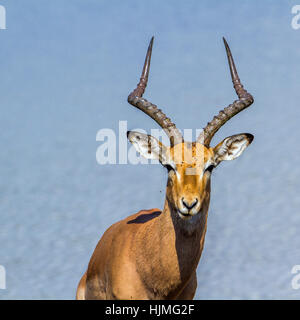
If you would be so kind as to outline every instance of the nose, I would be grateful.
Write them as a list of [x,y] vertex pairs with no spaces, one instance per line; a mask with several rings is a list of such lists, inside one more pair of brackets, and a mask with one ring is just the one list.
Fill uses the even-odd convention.
[[198,199],[196,198],[191,202],[190,203],[188,202],[183,198],[181,199],[182,201],[182,203],[186,208],[190,210],[191,209],[196,206],[197,202],[198,204]]

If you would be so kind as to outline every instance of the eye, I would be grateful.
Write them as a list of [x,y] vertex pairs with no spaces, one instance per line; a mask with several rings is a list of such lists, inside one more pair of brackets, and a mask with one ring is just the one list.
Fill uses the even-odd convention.
[[167,164],[165,166],[167,169],[169,173],[172,169],[174,172],[174,169],[171,165]]
[[212,172],[212,170],[213,170],[215,166],[213,165],[208,166],[205,170],[205,172]]

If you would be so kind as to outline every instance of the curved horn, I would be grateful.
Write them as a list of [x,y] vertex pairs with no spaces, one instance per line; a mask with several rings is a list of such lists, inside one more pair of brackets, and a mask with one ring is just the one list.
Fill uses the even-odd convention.
[[214,135],[227,121],[240,112],[251,105],[254,101],[252,95],[247,92],[243,87],[240,81],[235,65],[230,49],[224,37],[223,39],[228,59],[229,66],[232,80],[235,91],[239,99],[233,102],[232,104],[220,111],[218,115],[214,117],[212,121],[207,124],[207,125],[199,136],[197,141],[203,144],[208,147]]
[[144,93],[145,89],[147,85],[150,66],[151,56],[154,37],[152,37],[149,45],[142,73],[140,80],[135,90],[129,94],[128,98],[128,102],[135,107],[139,109],[156,121],[166,133],[169,137],[171,146],[172,146],[183,141],[183,138],[179,130],[177,129],[175,124],[155,105],[143,98],[142,97]]

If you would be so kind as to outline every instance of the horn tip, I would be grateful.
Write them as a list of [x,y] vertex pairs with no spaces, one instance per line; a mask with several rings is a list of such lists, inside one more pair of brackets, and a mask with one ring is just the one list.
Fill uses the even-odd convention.
[[150,47],[152,48],[154,39],[154,36],[152,36],[150,41],[149,46]]
[[224,36],[223,38],[222,36],[224,44],[226,48],[229,47],[227,42]]

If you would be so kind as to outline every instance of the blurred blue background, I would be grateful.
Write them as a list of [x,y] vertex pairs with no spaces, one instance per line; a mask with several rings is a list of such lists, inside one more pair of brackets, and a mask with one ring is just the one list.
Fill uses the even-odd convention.
[[231,120],[214,136],[213,145],[232,133],[249,132],[255,135],[255,141],[239,159],[220,165],[212,176],[212,193],[205,247],[198,269],[198,287],[195,299],[300,299],[300,291],[291,287],[291,268],[300,262],[300,181],[299,121],[300,117],[300,30],[291,28],[292,8],[298,1],[166,1],[26,0],[0,2],[6,8],[7,30],[0,30],[0,94],[1,98],[0,137],[0,264],[7,269],[7,290],[0,290],[0,299],[74,299],[78,282],[101,235],[111,224],[143,208],[162,207],[167,174],[162,167],[155,165],[99,165],[96,161],[96,151],[100,143],[96,141],[96,133],[103,127],[117,130],[119,120],[128,120],[128,129],[141,128],[148,130],[158,127],[153,121],[127,103],[127,96],[137,83],[150,36],[155,36],[150,79],[145,97],[162,107],[179,128],[201,128],[222,108],[236,99],[230,79],[222,37],[226,37],[233,53],[242,82],[255,99],[254,105]]

